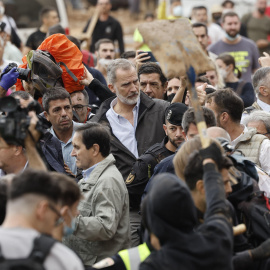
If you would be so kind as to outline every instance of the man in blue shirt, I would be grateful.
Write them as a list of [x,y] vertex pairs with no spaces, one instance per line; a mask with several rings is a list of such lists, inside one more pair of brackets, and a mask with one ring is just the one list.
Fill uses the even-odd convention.
[[82,124],[71,121],[73,117],[72,108],[70,94],[62,87],[55,87],[45,92],[42,100],[44,111],[44,115],[48,121],[52,124],[51,128],[49,130],[53,136],[54,136],[60,141],[62,148],[63,157],[65,164],[65,169],[67,173],[71,173],[75,176],[77,174],[76,159],[70,156],[72,149],[72,138],[74,134],[77,127]]

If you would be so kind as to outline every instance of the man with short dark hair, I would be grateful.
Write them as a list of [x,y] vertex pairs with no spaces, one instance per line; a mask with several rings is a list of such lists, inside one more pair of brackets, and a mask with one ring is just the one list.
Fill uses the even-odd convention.
[[[36,254],[39,253],[40,263],[46,269],[57,269],[61,270],[72,269],[80,270],[84,269],[81,260],[69,249],[60,243],[54,240],[49,236],[54,228],[63,221],[60,213],[61,205],[61,199],[62,193],[57,181],[59,176],[43,171],[36,171],[27,169],[26,171],[14,177],[8,189],[8,196],[6,216],[4,221],[0,229],[0,243],[2,256],[7,259],[23,259],[28,257],[32,250],[36,241],[39,245]],[[47,245],[51,247],[48,252],[43,261],[43,253],[48,249]],[[19,268],[23,265],[18,265]]]
[[100,71],[106,80],[107,80],[107,67],[111,61],[115,59],[115,46],[113,41],[109,39],[106,38],[98,40],[95,44],[95,54],[97,58],[97,66],[94,68]]
[[112,154],[110,154],[110,135],[107,128],[98,123],[90,123],[78,128],[72,140],[73,148],[71,155],[76,158],[76,163],[78,167],[83,169],[83,179],[79,181],[79,186],[82,192],[84,198],[81,202],[78,209],[81,213],[76,219],[76,228],[73,234],[69,237],[65,238],[65,243],[80,255],[85,265],[89,266],[128,247],[130,239],[129,218],[129,208],[128,193],[123,179],[120,173],[114,164],[115,160]]
[[72,106],[73,111],[76,113],[76,119],[74,118],[76,122],[84,123],[88,120],[90,119],[91,112],[91,108],[90,108],[88,103],[89,97],[87,92],[85,89],[81,91],[76,91],[70,94],[71,98]]
[[[155,166],[165,158],[174,154],[176,150],[179,146],[184,140],[182,125],[182,118],[184,114],[187,109],[187,106],[181,103],[173,103],[166,109],[165,114],[165,124],[162,125],[166,134],[165,138],[163,139],[161,143],[157,143],[152,146],[142,155],[138,158],[134,164],[128,177],[125,181],[129,192],[130,203],[131,211],[130,215],[133,215],[133,213],[140,210],[141,197],[146,186],[148,182],[154,171]],[[134,221],[131,225],[131,234],[132,246],[137,246],[139,243],[139,238],[138,229],[140,225],[140,220],[138,217],[138,221],[137,225]]]
[[248,159],[255,163],[268,173],[270,173],[269,157],[270,149],[270,141],[264,136],[257,133],[256,129],[252,128],[248,128],[245,126],[240,124],[242,113],[244,109],[243,101],[235,92],[230,89],[226,89],[222,90],[219,90],[211,94],[209,94],[209,98],[206,104],[206,106],[212,110],[215,114],[217,121],[217,125],[225,129],[229,134],[231,138],[232,142],[232,146],[237,150],[241,151],[244,156]]
[[144,64],[143,64],[139,69],[138,73],[140,85],[140,90],[142,91],[151,98],[164,99],[164,94],[166,93],[167,85],[167,79],[163,73],[160,67],[157,63],[149,62]]
[[56,9],[52,7],[44,7],[40,12],[40,19],[42,23],[41,27],[36,31],[29,36],[26,42],[26,44],[24,50],[23,55],[25,55],[31,50],[36,50],[45,38],[50,27],[55,25],[60,22],[59,21],[59,17]]
[[193,31],[199,42],[203,50],[211,59],[211,60],[215,61],[215,60],[217,57],[217,55],[207,50],[209,43],[208,29],[206,24],[197,22],[198,23],[193,23],[192,26]]
[[259,68],[258,60],[259,56],[259,52],[255,43],[251,40],[240,35],[239,35],[241,23],[238,14],[234,12],[228,12],[223,15],[222,20],[222,27],[226,33],[225,37],[215,43],[210,45],[209,50],[217,55],[225,52],[231,54],[235,58],[236,66],[242,73],[242,77],[241,77],[244,81],[251,82],[251,77],[258,67]]
[[[95,45],[98,40],[105,38],[112,40],[113,42],[117,41],[119,46],[120,54],[124,52],[124,47],[123,34],[121,25],[118,20],[109,15],[112,7],[110,0],[98,0],[97,3],[97,8],[99,8],[100,14],[91,37],[92,41],[92,42],[89,49],[91,52],[95,52]],[[87,23],[83,31],[83,32],[87,32],[87,30],[90,24],[91,20],[91,18]]]
[[224,36],[224,32],[220,26],[215,23],[211,22],[208,22],[208,18],[207,9],[205,6],[194,6],[192,10],[192,21],[196,23],[205,23],[203,24],[207,25],[209,38],[209,43],[212,44],[220,40]]
[[65,168],[66,172],[76,175],[77,173],[76,161],[75,158],[70,156],[72,149],[72,138],[74,134],[77,127],[81,125],[81,124],[72,121],[73,115],[70,95],[64,88],[60,87],[54,87],[47,91],[43,94],[42,102],[44,110],[44,115],[48,121],[53,125],[49,130],[53,136],[54,136],[60,141],[62,148],[63,157],[65,164]]

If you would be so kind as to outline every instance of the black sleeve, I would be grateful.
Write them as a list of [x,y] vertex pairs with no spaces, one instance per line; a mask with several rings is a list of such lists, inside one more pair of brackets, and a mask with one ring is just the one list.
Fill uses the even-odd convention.
[[245,108],[251,106],[254,102],[256,98],[255,95],[254,89],[251,83],[249,82],[248,82],[243,86],[243,90],[241,96],[241,97],[244,103],[244,106]]
[[98,80],[97,79],[93,79],[91,83],[90,83],[88,87],[89,87],[100,100],[102,102],[111,97],[116,97],[116,95],[112,92],[111,91],[108,87],[103,84]]
[[33,40],[33,34],[31,34],[28,38],[25,45],[26,47],[33,48],[34,47]]
[[240,252],[233,256],[233,264],[234,270],[243,270],[241,269],[250,270],[256,269],[258,268],[254,268],[254,263],[248,251],[246,250],[247,251]]
[[124,48],[123,33],[122,28],[119,22],[118,23],[116,33],[116,38],[118,42],[119,46],[120,54],[124,53],[125,49]]

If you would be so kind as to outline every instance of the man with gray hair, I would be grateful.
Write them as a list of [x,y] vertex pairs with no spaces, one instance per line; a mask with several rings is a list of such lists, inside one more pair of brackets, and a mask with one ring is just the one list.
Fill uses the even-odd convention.
[[252,104],[252,106],[245,108],[244,117],[247,113],[248,114],[254,110],[261,110],[265,111],[270,112],[270,86],[269,88],[270,82],[270,67],[262,67],[256,71],[253,77],[253,86],[257,96],[257,100]]
[[[114,156],[116,160],[116,165],[125,180],[128,176],[134,162],[141,155],[151,146],[162,141],[165,136],[163,127],[165,110],[170,104],[164,100],[152,99],[139,90],[139,81],[135,66],[126,59],[116,59],[108,66],[107,75],[109,89],[116,94],[116,97],[112,97],[106,100],[102,103],[98,112],[90,121],[102,123],[109,126],[111,131],[112,138],[111,143],[111,152]],[[137,216],[136,225],[140,220],[140,216]],[[133,213],[137,215],[137,211]]]
[[265,111],[257,110],[253,110],[248,116],[243,119],[242,123],[248,127],[255,128],[257,129],[257,134],[261,134],[267,136],[270,140],[270,113]]

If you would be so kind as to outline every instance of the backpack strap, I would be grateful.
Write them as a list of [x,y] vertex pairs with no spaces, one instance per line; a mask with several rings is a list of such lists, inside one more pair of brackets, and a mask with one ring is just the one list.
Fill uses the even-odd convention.
[[64,66],[67,72],[72,78],[76,83],[78,80],[77,78],[71,70],[70,72],[70,70],[64,62],[58,62],[59,64]]
[[240,97],[243,91],[244,85],[247,83],[245,81],[241,80],[239,80],[238,85],[236,91],[236,95],[237,93]]
[[58,241],[49,236],[41,234],[41,235],[35,238],[34,241],[34,245],[32,250],[29,256],[29,258],[33,258],[34,260],[39,262],[41,265],[44,262],[52,247],[52,246]]

